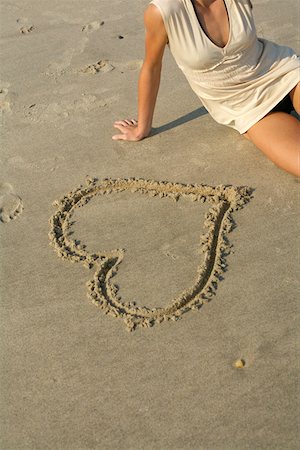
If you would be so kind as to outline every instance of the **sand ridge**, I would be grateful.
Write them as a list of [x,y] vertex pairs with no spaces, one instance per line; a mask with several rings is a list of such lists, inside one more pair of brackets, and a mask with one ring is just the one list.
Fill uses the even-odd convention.
[[[251,199],[251,189],[247,187],[239,187],[219,185],[215,187],[195,184],[188,185],[177,183],[130,178],[131,179],[111,179],[107,178],[100,181],[96,178],[86,177],[86,186],[81,185],[76,189],[67,193],[63,198],[54,201],[53,205],[59,208],[49,220],[51,227],[49,234],[50,243],[61,258],[74,262],[82,262],[87,269],[96,266],[96,271],[92,280],[87,283],[88,297],[107,314],[123,319],[129,332],[138,326],[149,327],[167,320],[175,321],[181,318],[182,314],[192,309],[199,309],[203,303],[208,302],[215,293],[218,280],[222,279],[222,274],[227,268],[225,258],[230,252],[231,247],[226,235],[233,229],[234,223],[231,213],[242,208]],[[125,253],[125,249],[114,249],[109,252],[87,253],[85,245],[80,245],[78,240],[69,239],[69,230],[72,224],[70,220],[76,208],[84,206],[93,196],[120,192],[126,190],[131,192],[172,199],[177,202],[182,196],[192,201],[208,202],[213,205],[206,214],[204,225],[208,231],[201,238],[202,250],[204,254],[204,261],[198,266],[194,285],[184,291],[164,308],[150,308],[138,306],[133,302],[124,303],[118,295],[118,287],[110,281],[116,273]]]

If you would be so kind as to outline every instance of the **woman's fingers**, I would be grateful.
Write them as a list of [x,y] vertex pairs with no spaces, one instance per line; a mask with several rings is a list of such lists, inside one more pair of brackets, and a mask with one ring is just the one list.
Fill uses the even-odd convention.
[[115,121],[113,126],[119,130],[122,134],[120,134],[112,136],[113,141],[114,140],[128,140],[133,141],[140,140],[137,133],[137,127],[138,121],[135,119],[123,119],[125,120]]
[[119,126],[125,126],[125,127],[129,125],[124,121],[126,120],[121,120],[123,121],[118,121],[114,122],[114,126],[118,125]]
[[114,124],[125,126],[135,125],[137,124],[137,120],[133,119],[124,119],[126,120],[116,121],[115,120]]
[[112,139],[115,140],[126,140],[126,135],[122,134],[118,135],[116,135],[112,136]]
[[115,123],[114,126],[114,128],[116,128],[120,130],[121,131],[126,131],[122,128],[124,127],[126,127],[128,126],[121,123],[119,124],[120,123]]
[[114,125],[115,128],[124,133],[117,135],[115,135],[111,138],[114,140],[120,140],[120,139],[124,140],[128,140],[127,132],[127,128],[125,129],[124,130],[124,125],[120,124],[119,126],[116,122]]

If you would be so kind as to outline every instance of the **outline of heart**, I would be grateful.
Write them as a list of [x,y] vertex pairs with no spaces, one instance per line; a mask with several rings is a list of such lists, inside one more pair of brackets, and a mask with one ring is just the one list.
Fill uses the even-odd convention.
[[[87,282],[88,297],[107,314],[124,319],[128,331],[132,331],[138,326],[149,327],[167,320],[179,320],[182,314],[192,309],[196,310],[209,301],[215,293],[218,280],[223,279],[222,275],[227,266],[225,258],[230,252],[231,246],[226,236],[236,225],[230,213],[241,208],[250,201],[252,189],[248,187],[239,187],[219,185],[215,187],[200,184],[187,184],[131,178],[127,179],[114,179],[106,178],[102,180],[86,176],[86,186],[81,185],[60,199],[53,202],[53,206],[60,207],[49,220],[51,227],[49,234],[50,243],[61,258],[74,262],[81,262],[88,268],[97,267],[93,279]],[[118,289],[110,280],[115,275],[124,256],[125,249],[115,249],[109,252],[87,253],[85,245],[80,245],[78,241],[69,239],[70,220],[76,208],[84,206],[96,195],[102,195],[121,192],[125,190],[155,196],[171,198],[177,202],[181,196],[194,201],[209,202],[213,204],[205,216],[204,226],[208,229],[207,233],[201,236],[202,250],[205,254],[204,261],[199,265],[194,285],[184,291],[164,308],[151,308],[135,306],[135,302],[123,303],[117,295]]]

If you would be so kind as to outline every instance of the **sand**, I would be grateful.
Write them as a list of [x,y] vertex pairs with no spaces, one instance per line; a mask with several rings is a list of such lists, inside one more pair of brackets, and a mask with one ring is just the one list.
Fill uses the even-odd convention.
[[[111,126],[116,119],[136,117],[137,79],[144,55],[143,0],[134,3],[101,1],[77,2],[3,1],[1,17],[1,60],[0,107],[1,111],[0,198],[1,260],[1,449],[50,449],[215,450],[297,449],[299,440],[298,356],[299,344],[299,181],[267,160],[249,141],[212,121],[189,87],[167,50],[165,55],[161,83],[151,136],[139,142],[116,142],[110,138],[119,132]],[[299,51],[297,5],[292,1],[253,0],[258,34]]]

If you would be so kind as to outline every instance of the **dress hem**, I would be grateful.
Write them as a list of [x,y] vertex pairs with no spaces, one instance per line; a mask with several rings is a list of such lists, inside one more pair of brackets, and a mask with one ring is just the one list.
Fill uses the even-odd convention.
[[240,134],[244,134],[245,133],[254,125],[269,113],[271,112],[271,110],[281,102],[287,94],[289,94],[300,81],[300,74],[297,81],[293,85],[288,87],[286,91],[283,91],[283,93],[277,100],[276,98],[276,102],[272,103],[268,110],[263,112],[260,114],[245,127],[242,128],[242,131],[237,130]]

